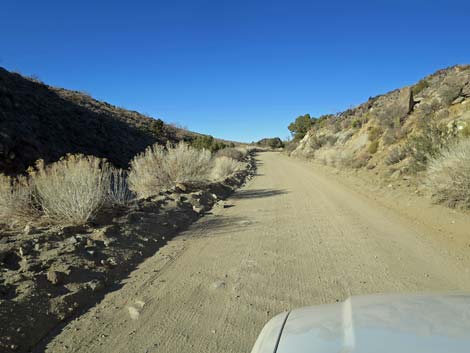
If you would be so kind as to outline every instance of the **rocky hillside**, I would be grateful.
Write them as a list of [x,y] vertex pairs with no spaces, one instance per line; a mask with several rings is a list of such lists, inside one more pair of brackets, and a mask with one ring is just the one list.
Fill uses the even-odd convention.
[[432,155],[434,150],[454,138],[470,136],[470,66],[455,66],[437,72],[425,78],[414,85],[371,98],[365,103],[338,114],[325,116],[312,121],[312,127],[298,144],[292,155],[313,158],[328,165],[340,167],[365,168],[373,170],[380,175],[393,178],[405,174],[412,174],[425,169],[426,158]]
[[40,158],[49,163],[68,153],[82,153],[106,158],[119,167],[126,167],[131,158],[147,146],[156,142],[163,143],[170,141],[175,142],[182,139],[191,139],[194,134],[165,124],[161,121],[145,116],[134,111],[126,110],[104,102],[97,101],[85,93],[52,87],[40,82],[0,68],[0,172],[11,174],[22,172]]

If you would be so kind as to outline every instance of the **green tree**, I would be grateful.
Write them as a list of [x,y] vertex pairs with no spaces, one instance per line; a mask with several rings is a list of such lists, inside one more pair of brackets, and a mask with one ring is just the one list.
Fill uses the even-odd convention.
[[191,143],[191,146],[198,149],[205,149],[210,151],[214,153],[215,152],[226,147],[227,147],[227,145],[221,142],[215,140],[212,136],[208,135],[197,136]]
[[314,124],[314,120],[309,114],[305,114],[300,116],[293,122],[288,126],[288,128],[291,132],[293,136],[294,141],[298,141],[302,139],[305,135],[311,128]]

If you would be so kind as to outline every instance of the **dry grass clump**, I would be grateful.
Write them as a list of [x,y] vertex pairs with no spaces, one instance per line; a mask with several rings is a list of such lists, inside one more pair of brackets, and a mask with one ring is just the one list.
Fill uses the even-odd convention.
[[466,208],[470,208],[470,139],[465,139],[457,143],[442,151],[440,155],[431,159],[428,165],[426,176],[426,184],[432,192],[437,202],[443,203],[451,207],[462,206]]
[[30,184],[26,177],[20,177],[16,179],[10,178],[0,173],[0,223],[7,224],[12,224],[20,222],[25,222],[31,220],[38,214],[32,206],[32,192]]
[[211,175],[214,180],[219,180],[224,179],[230,176],[236,172],[245,169],[245,163],[236,160],[228,157],[223,156],[214,159],[212,172]]
[[108,191],[108,203],[111,205],[119,205],[123,206],[129,204],[131,200],[135,199],[135,195],[129,188],[127,178],[128,180],[128,172],[124,170],[120,169],[112,169],[110,176],[110,183]]
[[37,162],[35,170],[30,173],[31,182],[33,186],[33,194],[35,199],[44,215],[54,222],[64,224],[64,223],[79,224],[84,223],[94,216],[104,204],[108,198],[110,183],[111,167],[103,160],[92,156],[76,155],[69,155],[57,162],[47,166],[41,160]]
[[441,155],[441,151],[454,142],[456,137],[454,131],[449,130],[447,126],[439,121],[434,116],[429,119],[420,119],[417,124],[421,128],[419,133],[411,135],[408,139],[405,146],[406,154],[410,156],[410,171],[414,172],[425,171],[429,161]]
[[140,197],[147,197],[155,194],[164,189],[169,188],[178,183],[201,181],[208,179],[211,169],[211,153],[206,150],[193,148],[184,143],[180,143],[175,147],[166,146],[167,148],[158,145],[154,145],[150,147],[143,153],[135,157],[131,162],[131,169],[128,179],[130,189],[136,193]]

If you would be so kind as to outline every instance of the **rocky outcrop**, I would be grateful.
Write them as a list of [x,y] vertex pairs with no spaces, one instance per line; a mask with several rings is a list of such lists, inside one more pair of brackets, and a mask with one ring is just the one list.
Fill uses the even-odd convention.
[[456,66],[444,70],[440,70],[412,86],[392,91],[386,94],[370,98],[367,102],[336,115],[327,116],[314,126],[298,144],[292,155],[317,159],[326,164],[373,169],[377,173],[383,173],[387,175],[398,175],[396,171],[406,167],[407,157],[405,145],[409,136],[416,133],[432,118],[454,130],[463,131],[466,126],[470,126],[470,66]]
[[412,112],[414,105],[415,101],[414,103],[413,95],[411,87],[406,87],[402,89],[400,89],[396,104],[398,108],[399,114],[400,117],[404,117],[408,115],[408,114]]

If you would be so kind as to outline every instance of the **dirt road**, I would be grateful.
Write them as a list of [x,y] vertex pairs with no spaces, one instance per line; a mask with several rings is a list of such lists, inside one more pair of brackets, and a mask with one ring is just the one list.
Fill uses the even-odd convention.
[[227,208],[219,206],[179,237],[171,241],[154,256],[146,261],[128,278],[120,289],[107,295],[101,303],[64,328],[46,347],[46,352],[107,352],[111,353],[152,352],[168,353],[189,352],[249,352],[259,331],[267,320],[279,312],[292,308],[341,300],[351,295],[382,292],[396,292],[470,290],[469,260],[467,256],[460,257],[448,249],[437,231],[427,228],[364,195],[357,193],[305,162],[295,160],[276,153],[264,153],[259,156],[259,175],[227,201]]

